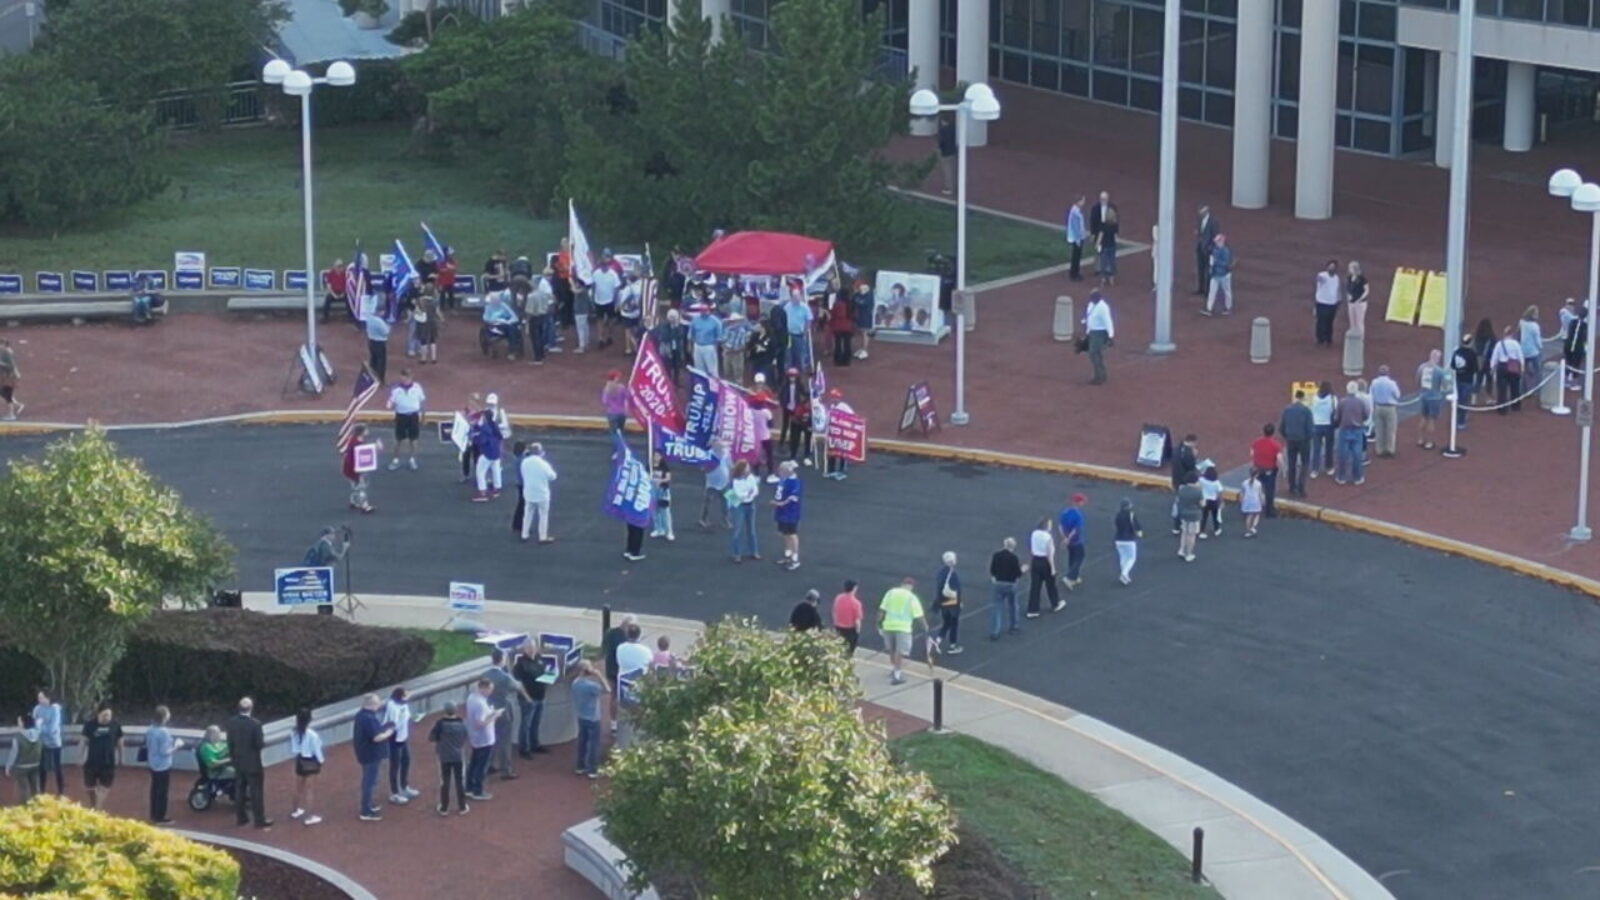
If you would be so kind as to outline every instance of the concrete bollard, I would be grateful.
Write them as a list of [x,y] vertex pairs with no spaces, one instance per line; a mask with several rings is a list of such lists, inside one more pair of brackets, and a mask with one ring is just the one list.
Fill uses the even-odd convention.
[[969,292],[969,295],[966,307],[965,322],[965,331],[970,332],[974,331],[976,327],[978,303],[976,294]]
[[1364,334],[1347,332],[1345,336],[1342,369],[1344,376],[1357,377],[1364,372]]
[[[1564,403],[1564,381],[1561,371],[1563,364],[1562,360],[1548,360],[1543,363],[1541,371],[1535,377],[1546,378],[1540,389],[1538,397],[1541,408],[1559,415],[1567,415],[1570,411]],[[1528,390],[1532,385],[1524,384],[1523,389]]]
[[976,294],[969,290],[955,291],[952,297],[952,302],[950,315],[947,321],[951,323],[951,328],[956,319],[963,318],[964,324],[964,331],[969,332],[975,330],[977,311]]
[[1250,355],[1250,361],[1255,364],[1264,364],[1270,362],[1271,356],[1271,331],[1270,320],[1266,317],[1255,317],[1252,322],[1249,351]]
[[1055,303],[1053,322],[1053,338],[1059,342],[1067,342],[1073,339],[1075,327],[1074,304],[1072,297],[1068,296],[1057,296]]

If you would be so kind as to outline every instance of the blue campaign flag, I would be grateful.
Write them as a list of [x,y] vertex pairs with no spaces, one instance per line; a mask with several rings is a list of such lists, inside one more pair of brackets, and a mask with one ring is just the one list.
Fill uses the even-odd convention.
[[685,408],[685,427],[682,438],[701,448],[709,448],[716,429],[719,403],[720,383],[703,372],[690,366],[691,382],[688,401]]
[[653,497],[652,484],[647,466],[632,454],[619,434],[613,432],[615,450],[613,457],[613,472],[606,492],[603,508],[604,514],[638,527],[645,527],[651,524],[653,516]]
[[433,252],[437,260],[443,261],[448,254],[448,248],[438,239],[424,221],[421,225],[425,249]]
[[410,284],[417,279],[417,273],[401,241],[397,238],[394,242],[394,268],[390,274],[392,287],[392,294],[396,300],[403,298]]
[[663,426],[655,426],[657,450],[671,461],[705,469],[715,468],[717,462],[716,457],[707,447],[696,443],[684,435],[678,434]]

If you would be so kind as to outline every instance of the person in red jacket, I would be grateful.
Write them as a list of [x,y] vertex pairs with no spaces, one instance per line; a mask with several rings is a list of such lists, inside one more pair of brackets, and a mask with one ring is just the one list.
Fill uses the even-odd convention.
[[[367,474],[356,470],[356,455],[358,446],[368,443],[368,427],[364,424],[358,424],[354,429],[344,451],[342,472],[347,481],[351,483],[350,507],[365,514],[374,513],[374,508],[369,504],[367,496],[368,479]],[[376,452],[382,454],[382,441],[376,441]]]
[[445,258],[439,262],[436,274],[436,279],[440,294],[440,300],[442,308],[454,308],[457,304],[455,287],[458,270],[458,264],[454,256],[453,249],[447,247]]
[[321,321],[325,322],[329,321],[330,311],[336,302],[344,304],[349,310],[349,304],[347,292],[348,278],[346,267],[342,260],[335,260],[331,267],[322,273],[322,280],[326,290],[321,317]]
[[827,310],[827,319],[826,328],[832,339],[834,365],[842,367],[849,366],[853,357],[852,345],[856,328],[856,321],[853,296],[847,288],[840,288],[834,294],[832,301]]

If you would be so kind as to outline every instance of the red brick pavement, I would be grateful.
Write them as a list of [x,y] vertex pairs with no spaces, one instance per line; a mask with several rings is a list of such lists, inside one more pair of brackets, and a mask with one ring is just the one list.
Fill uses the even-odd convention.
[[[1405,384],[1440,332],[1381,322],[1390,273],[1396,265],[1443,266],[1446,173],[1418,162],[1339,154],[1334,220],[1304,223],[1292,217],[1293,144],[1274,145],[1273,206],[1249,212],[1228,208],[1229,132],[1188,123],[1181,128],[1179,286],[1192,285],[1191,218],[1199,203],[1211,203],[1239,253],[1239,312],[1231,318],[1201,319],[1196,298],[1183,292],[1175,310],[1176,355],[1147,355],[1153,309],[1148,254],[1124,256],[1120,284],[1111,292],[1121,339],[1109,354],[1110,384],[1088,387],[1086,362],[1049,336],[1053,298],[1062,292],[1082,299],[1088,288],[1056,276],[985,293],[969,347],[968,428],[947,428],[936,441],[1129,466],[1141,422],[1201,434],[1202,451],[1227,466],[1244,463],[1247,443],[1287,400],[1290,381],[1325,379],[1343,385],[1338,351],[1313,347],[1308,299],[1313,275],[1327,257],[1362,259],[1379,297],[1369,316],[1368,373],[1387,362]],[[323,399],[278,396],[301,326],[297,321],[178,316],[137,333],[122,325],[28,327],[15,333],[28,380],[21,391],[31,420],[131,422],[166,421],[274,408],[334,408],[346,400],[341,387]],[[1313,482],[1311,501],[1475,542],[1591,576],[1600,576],[1600,556],[1563,540],[1572,522],[1578,439],[1572,422],[1532,410],[1509,417],[1479,417],[1462,437],[1470,455],[1451,462],[1402,442],[1400,457],[1377,466],[1362,489]],[[973,202],[1055,222],[1072,196],[1108,188],[1121,209],[1126,238],[1146,239],[1155,204],[1155,117],[1006,86],[1001,91],[1007,114],[972,160]],[[1468,323],[1484,315],[1507,323],[1528,303],[1539,303],[1549,330],[1561,298],[1581,293],[1586,271],[1586,223],[1543,192],[1543,179],[1571,147],[1512,154],[1479,145],[1474,190]],[[445,363],[417,370],[436,408],[456,407],[469,391],[498,391],[511,411],[594,414],[604,372],[627,365],[621,354],[558,355],[543,367],[482,359],[474,346],[476,322],[449,325],[441,345]],[[952,347],[936,349],[875,343],[870,361],[829,373],[881,436],[890,435],[909,383],[927,378],[943,413],[953,405]],[[365,353],[356,331],[340,326],[322,339],[340,371],[348,371]],[[1274,359],[1265,366],[1247,360],[1250,319],[1261,314],[1274,320]],[[895,153],[927,153],[928,141],[905,139]]]

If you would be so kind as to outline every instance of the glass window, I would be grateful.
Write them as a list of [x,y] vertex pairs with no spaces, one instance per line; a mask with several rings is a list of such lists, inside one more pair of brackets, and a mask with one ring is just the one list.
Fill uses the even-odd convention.
[[1396,29],[1397,7],[1385,4],[1366,2],[1361,4],[1359,14],[1359,35],[1364,38],[1393,42],[1396,37]]
[[1199,120],[1203,118],[1203,93],[1199,88],[1180,87],[1179,96],[1179,114],[1182,119]]
[[1279,38],[1278,69],[1278,85],[1277,96],[1282,99],[1292,101],[1297,99],[1299,91],[1300,41],[1299,34],[1281,34]]
[[1059,53],[1060,30],[1060,0],[1032,0],[1031,30],[1032,34],[1032,48],[1036,52],[1054,56]]
[[1565,24],[1583,27],[1589,25],[1591,20],[1591,0],[1549,0],[1551,20]]
[[1205,97],[1205,121],[1216,125],[1229,126],[1233,125],[1234,105],[1233,95],[1219,92],[1207,91]]
[[1101,101],[1123,105],[1127,105],[1128,81],[1128,76],[1097,70],[1092,73],[1093,99]]
[[1424,132],[1423,121],[1419,119],[1405,121],[1402,127],[1400,153],[1405,154],[1419,152],[1426,149],[1433,144]]
[[1362,44],[1357,47],[1357,63],[1355,109],[1360,112],[1387,115],[1392,111],[1394,82],[1394,49],[1389,46]]
[[1426,112],[1426,97],[1427,69],[1430,63],[1427,51],[1408,48],[1404,50],[1403,64],[1404,64],[1402,93],[1403,99],[1403,113],[1408,115]]
[[1352,121],[1350,116],[1341,114],[1336,116],[1334,131],[1334,141],[1336,147],[1352,147],[1351,134]]
[[1129,37],[1128,21],[1130,13],[1129,7],[1100,0],[1095,7],[1095,33],[1094,64],[1123,70],[1128,67]]
[[1205,21],[1202,17],[1185,15],[1180,18],[1180,38],[1179,71],[1180,81],[1197,84],[1204,80],[1205,53]]
[[1283,28],[1299,29],[1301,25],[1302,0],[1280,0],[1278,8],[1278,21]]
[[1063,65],[1061,71],[1061,90],[1065,93],[1086,98],[1089,94],[1089,77],[1088,68],[1070,65]]
[[1132,107],[1153,112],[1158,112],[1160,107],[1160,82],[1135,77],[1130,80],[1130,95],[1129,102]]
[[1234,86],[1235,64],[1235,25],[1212,19],[1207,24],[1206,61],[1206,74],[1205,83],[1211,87],[1230,89]]
[[1059,88],[1060,65],[1053,60],[1047,60],[1037,57],[1032,60],[1030,82],[1033,86],[1056,92]]
[[1064,58],[1085,61],[1089,60],[1092,3],[1088,0],[1062,0],[1061,17],[1061,53]]
[[1375,153],[1387,154],[1391,152],[1390,139],[1391,125],[1388,121],[1362,118],[1354,119],[1354,148]]
[[1237,19],[1237,0],[1209,0],[1209,12],[1214,16],[1219,16],[1231,19]]
[[1206,0],[1182,0],[1181,5],[1182,10],[1200,13],[1204,13],[1206,9]]
[[1029,75],[1029,58],[1024,54],[1013,52],[1003,53],[1000,77],[1005,80],[1024,84],[1028,83]]
[[1351,108],[1354,89],[1355,55],[1355,45],[1353,41],[1340,41],[1336,67],[1337,79],[1336,105],[1339,110]]
[[1294,140],[1297,135],[1297,107],[1280,103],[1277,110],[1277,133],[1279,137]]
[[1340,0],[1339,31],[1342,36],[1354,36],[1356,32],[1356,0]]
[[1132,30],[1132,67],[1133,71],[1160,76],[1162,60],[1163,28],[1163,15],[1159,11],[1135,7],[1131,12]]
[[1004,46],[1026,50],[1029,46],[1029,34],[1028,19],[1030,0],[1005,0],[1000,7],[1000,19],[998,36],[998,42]]
[[1543,20],[1543,0],[1501,0],[1502,15],[1508,18],[1532,20]]

